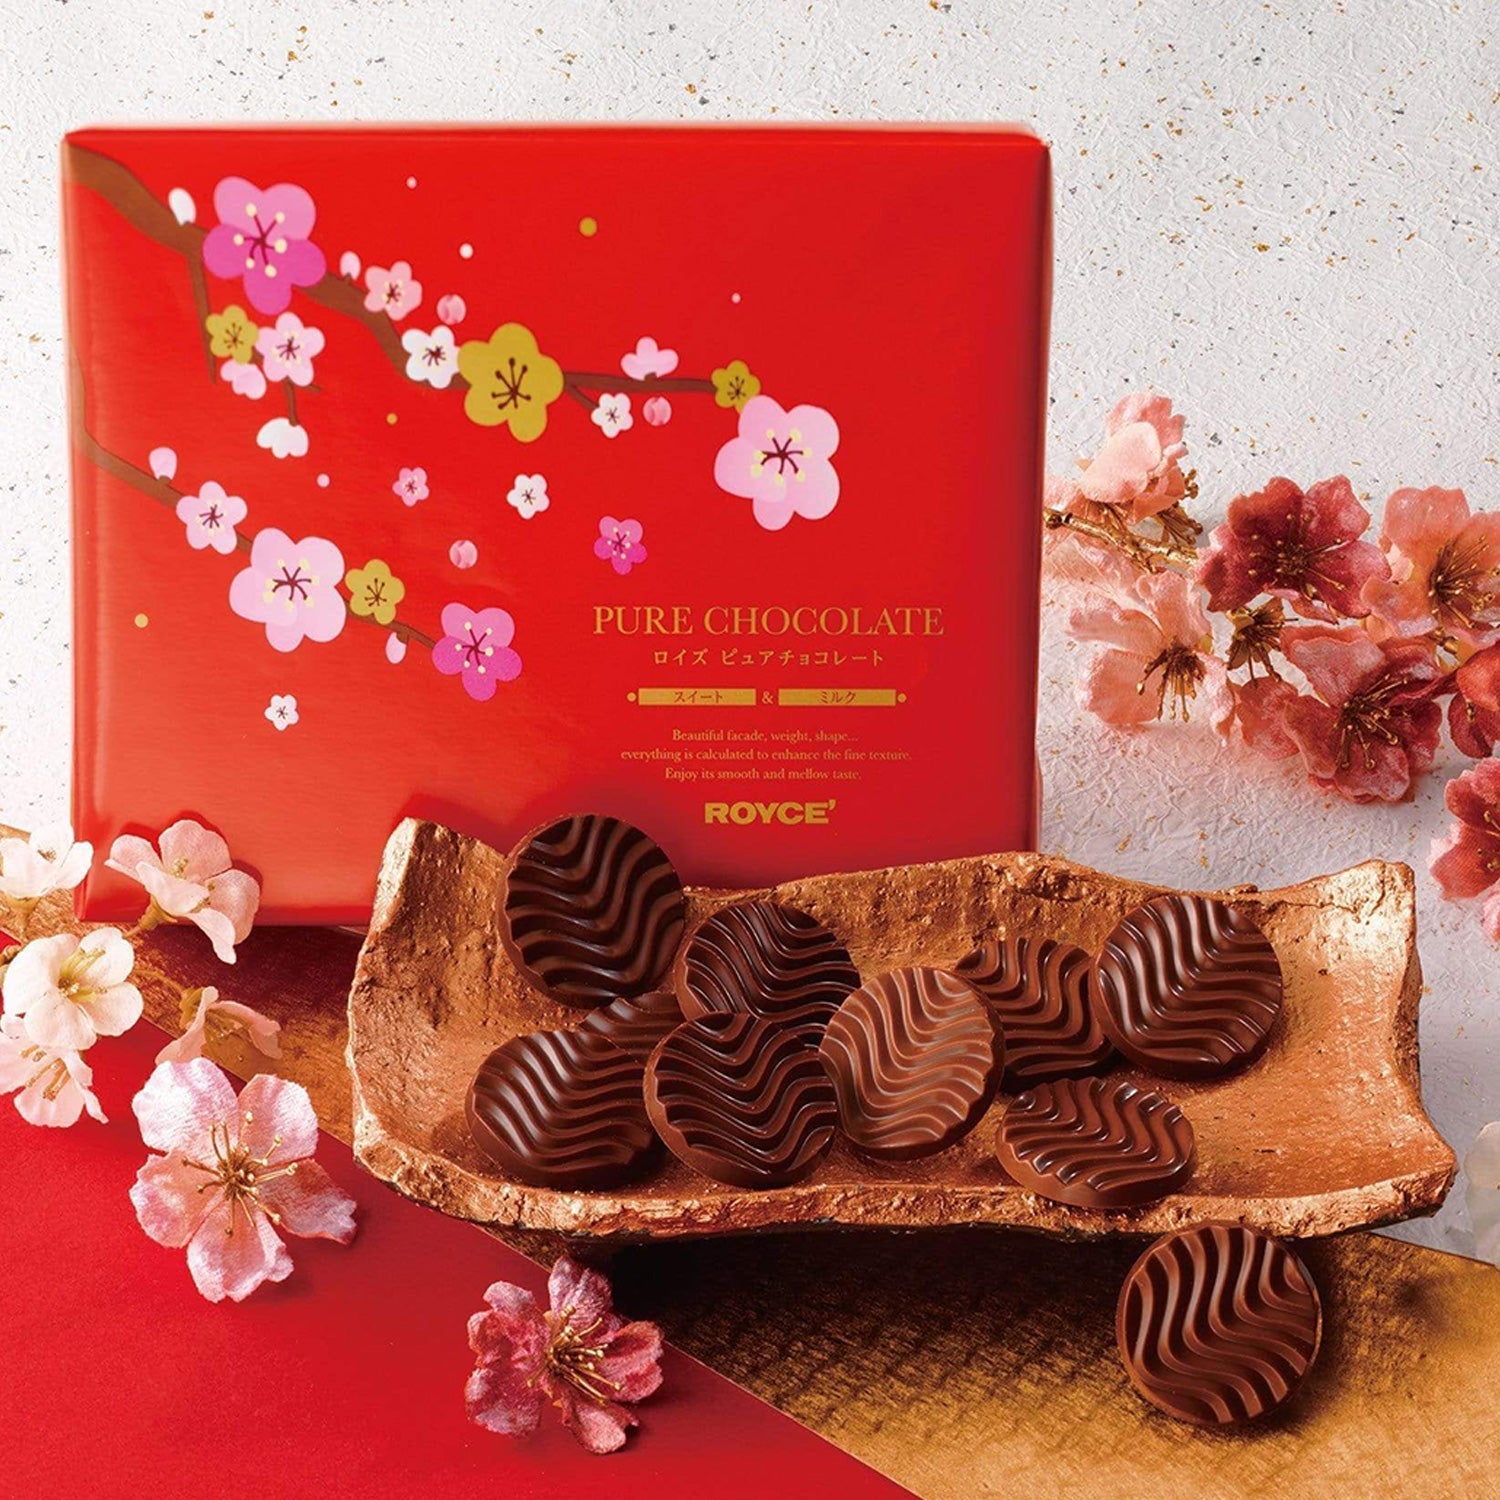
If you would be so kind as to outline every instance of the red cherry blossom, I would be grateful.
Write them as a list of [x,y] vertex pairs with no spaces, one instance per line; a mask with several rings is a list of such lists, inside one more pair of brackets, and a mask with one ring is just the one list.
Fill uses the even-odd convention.
[[1481,917],[1488,936],[1500,942],[1500,760],[1485,759],[1450,782],[1445,791],[1445,802],[1456,819],[1446,837],[1433,842],[1428,866],[1448,900],[1485,896]]
[[1500,644],[1481,650],[1458,668],[1451,679],[1454,690],[1448,709],[1448,724],[1455,745],[1463,753],[1477,759],[1489,757],[1500,740]]

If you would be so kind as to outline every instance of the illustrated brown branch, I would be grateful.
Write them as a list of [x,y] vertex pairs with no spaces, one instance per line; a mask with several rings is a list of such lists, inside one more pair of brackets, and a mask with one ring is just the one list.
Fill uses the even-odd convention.
[[[87,460],[106,473],[174,512],[178,503],[188,492],[179,489],[167,480],[157,477],[103,446],[93,435],[88,424],[86,401],[87,393],[81,363],[75,350],[69,349],[69,410],[71,434],[76,448]],[[351,610],[354,617],[398,637],[408,644],[414,643],[430,650],[435,644],[434,638],[400,619],[384,625],[369,615],[356,614]],[[252,539],[236,527],[234,533],[236,550],[248,554],[252,551]],[[347,592],[341,579],[337,587]]]

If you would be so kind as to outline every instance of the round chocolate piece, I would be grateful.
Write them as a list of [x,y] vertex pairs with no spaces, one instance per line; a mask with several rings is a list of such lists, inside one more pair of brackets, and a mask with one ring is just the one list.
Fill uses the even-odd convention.
[[932,968],[902,968],[876,976],[848,997],[825,1029],[819,1052],[837,1094],[840,1125],[857,1150],[883,1159],[910,1159],[935,1154],[960,1139],[977,1123],[994,1097],[1002,1070],[1004,1049],[1001,1035],[977,990],[952,974]]
[[1079,1207],[1109,1210],[1135,1207],[1157,1200],[1185,1183],[1194,1168],[1195,1146],[1192,1126],[1176,1105],[1124,1079],[1064,1079],[1040,1085],[1009,1103],[999,1129],[996,1150],[1001,1165],[1022,1187],[1054,1201]]
[[657,1047],[645,1069],[645,1103],[651,1121],[668,1148],[683,1162],[716,1181],[750,1189],[787,1185],[807,1175],[832,1145],[838,1123],[834,1095],[808,1028],[774,1023],[743,1012],[714,1014],[679,1026]]
[[542,1031],[515,1037],[490,1054],[476,1073],[467,1097],[466,1114],[474,1142],[511,1177],[535,1185],[562,1188],[606,1188],[639,1176],[653,1162],[657,1143],[646,1114],[642,1091],[644,1063],[602,1038],[579,1031]]
[[765,899],[729,905],[705,920],[689,938],[679,962],[679,992],[683,1014],[690,1020],[717,1013],[743,1012],[795,1024],[810,1020],[824,1025],[849,993],[859,985],[859,976],[842,944],[814,916]]
[[1084,950],[1052,939],[1022,936],[987,942],[963,958],[952,970],[980,992],[1001,1026],[1005,1044],[1004,1088],[1012,1092],[1055,1078],[1096,1072],[1106,1064],[1113,1050],[1092,1010],[1093,960]]
[[599,1036],[644,1062],[660,1041],[684,1019],[676,995],[670,991],[658,990],[638,996],[617,1000],[589,1014],[578,1027],[579,1032]]
[[1107,1037],[1128,1060],[1147,1070],[1172,1078],[1208,1078],[1244,1065],[1262,1051],[1283,1002],[1283,975],[1277,955],[1253,917],[1212,897],[1174,893],[1157,896],[1129,913],[1111,933],[1095,966],[1094,1011]]
[[641,830],[613,817],[589,813],[560,820],[528,836],[512,854],[504,883],[502,935],[503,943],[527,980],[552,998],[568,1005],[593,1007],[656,988],[670,967],[684,929],[686,904],[679,878],[664,851]]
[[1117,1305],[1116,1331],[1120,1354],[1133,1385],[1147,1400],[1173,1417],[1206,1427],[1252,1421],[1288,1401],[1316,1358],[1321,1338],[1321,1305],[1315,1284],[1299,1257],[1285,1245],[1252,1228],[1214,1222],[1171,1233],[1151,1244],[1128,1274]]

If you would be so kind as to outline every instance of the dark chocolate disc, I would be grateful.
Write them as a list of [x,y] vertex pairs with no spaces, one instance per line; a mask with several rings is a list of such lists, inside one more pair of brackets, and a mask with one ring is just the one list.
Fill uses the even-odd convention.
[[581,1032],[600,1036],[644,1062],[660,1041],[684,1019],[676,994],[670,991],[658,990],[634,997],[617,1000],[589,1014],[577,1029]]
[[679,992],[683,1014],[691,1020],[709,1014],[742,1011],[776,1020],[797,1023],[810,1020],[825,1023],[860,980],[843,944],[815,918],[799,910],[767,900],[754,900],[727,906],[704,921],[690,937],[679,961]]
[[477,1072],[468,1092],[466,1114],[474,1142],[511,1177],[531,1184],[562,1188],[606,1188],[631,1180],[650,1167],[658,1146],[642,1100],[643,1063],[599,1036],[577,1031],[541,1031],[513,1038],[488,1056]]
[[987,942],[966,956],[952,970],[981,993],[1002,1028],[1005,1044],[1004,1089],[1014,1092],[1051,1079],[1099,1071],[1107,1062],[1113,1050],[1092,1010],[1092,959],[1084,950],[1052,939],[1022,936]]
[[1193,1127],[1177,1106],[1125,1079],[1067,1079],[1041,1084],[1010,1102],[999,1128],[996,1150],[1001,1166],[1023,1187],[1053,1201],[1091,1209],[1124,1209],[1155,1201],[1182,1185],[1191,1174],[1196,1156]]
[[847,998],[826,1028],[819,1052],[837,1093],[840,1123],[846,1137],[862,1152],[887,1159],[908,1159],[931,1155],[958,1140],[978,1122],[994,1096],[1003,1066],[1003,1040],[981,996],[968,984],[952,974],[932,968],[902,968],[873,977]]
[[538,830],[519,845],[509,860],[503,897],[502,940],[528,981],[565,1005],[592,1007],[656,988],[670,968],[685,925],[685,900],[679,878],[664,851],[642,831],[611,816],[588,814],[569,817]]
[[1151,1244],[1128,1274],[1117,1305],[1116,1331],[1120,1353],[1132,1383],[1147,1400],[1179,1420],[1209,1427],[1251,1421],[1279,1407],[1291,1397],[1316,1358],[1321,1338],[1321,1307],[1316,1285],[1298,1256],[1286,1245],[1252,1228],[1214,1222],[1171,1233]]
[[1283,975],[1276,953],[1252,916],[1212,897],[1175,893],[1155,897],[1127,914],[1110,935],[1096,964],[1095,1013],[1107,1037],[1127,1059],[1145,1069],[1172,1078],[1207,1078],[1240,1067],[1261,1053],[1283,1002]]
[[657,1048],[646,1067],[645,1100],[651,1121],[670,1150],[685,1163],[716,1181],[753,1189],[786,1185],[806,1176],[830,1148],[838,1126],[834,1094],[807,1026],[782,1025],[741,1012],[714,1014],[679,1026]]

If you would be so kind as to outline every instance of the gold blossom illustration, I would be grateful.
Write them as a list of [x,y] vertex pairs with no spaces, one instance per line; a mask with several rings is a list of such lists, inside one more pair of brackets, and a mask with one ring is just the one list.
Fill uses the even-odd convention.
[[761,383],[742,360],[732,360],[726,367],[713,369],[711,377],[717,405],[722,408],[732,408],[739,411],[761,390]]
[[209,313],[204,322],[209,336],[211,352],[219,358],[229,357],[239,364],[248,364],[252,359],[259,330],[239,305],[230,305],[221,313]]
[[508,425],[513,436],[524,444],[541,436],[547,424],[547,408],[562,395],[566,381],[558,363],[540,352],[534,335],[523,325],[507,322],[496,329],[487,341],[473,340],[462,345],[458,355],[459,369],[468,384],[464,407],[468,418],[480,426]]
[[345,584],[350,594],[349,607],[354,614],[373,618],[379,625],[388,626],[395,620],[397,606],[404,597],[405,591],[404,583],[393,575],[388,564],[376,558],[367,562],[363,568],[350,569],[345,576]]

